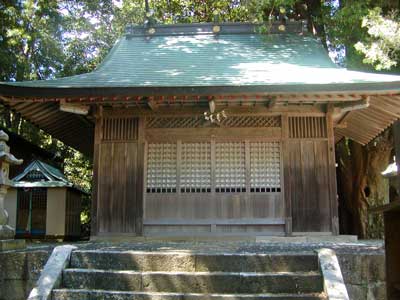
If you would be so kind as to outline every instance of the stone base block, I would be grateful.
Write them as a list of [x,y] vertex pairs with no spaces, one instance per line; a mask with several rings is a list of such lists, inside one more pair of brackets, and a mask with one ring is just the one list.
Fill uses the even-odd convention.
[[0,251],[6,251],[13,250],[17,250],[26,248],[26,245],[25,240],[19,240],[10,239],[6,240],[0,240]]
[[256,242],[264,242],[287,243],[325,243],[323,242],[332,243],[354,243],[358,240],[357,236],[351,235],[333,235],[314,233],[293,233],[293,235],[289,237],[272,237],[264,236],[256,237]]
[[15,232],[13,228],[8,225],[0,225],[0,240],[3,239],[5,240],[12,239],[14,238]]

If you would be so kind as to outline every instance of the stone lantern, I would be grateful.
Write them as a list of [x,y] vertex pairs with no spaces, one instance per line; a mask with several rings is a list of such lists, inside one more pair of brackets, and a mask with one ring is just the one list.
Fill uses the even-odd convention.
[[6,143],[9,138],[5,132],[0,130],[0,246],[1,244],[0,250],[14,248],[20,248],[16,245],[23,243],[13,241],[15,231],[12,227],[8,225],[8,214],[4,207],[4,201],[8,188],[13,184],[9,178],[9,165],[20,165],[23,161],[15,158],[11,153],[10,155],[10,150]]

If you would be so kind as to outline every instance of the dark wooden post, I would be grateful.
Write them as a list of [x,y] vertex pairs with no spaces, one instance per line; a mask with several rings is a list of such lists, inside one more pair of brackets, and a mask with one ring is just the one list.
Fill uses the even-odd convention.
[[394,200],[389,204],[371,209],[371,213],[383,213],[384,218],[385,242],[386,275],[387,300],[396,300],[400,299],[400,255],[399,257],[400,249],[400,236],[399,232],[400,224],[400,200]]
[[398,192],[400,189],[400,120],[397,120],[393,125],[394,142],[396,159],[397,169],[396,188]]
[[[385,240],[386,266],[386,274],[387,296],[387,300],[394,300],[400,298],[400,238],[399,230],[400,226],[400,203],[397,201],[397,207],[392,208],[384,212]],[[392,204],[396,203],[396,202],[392,202]]]

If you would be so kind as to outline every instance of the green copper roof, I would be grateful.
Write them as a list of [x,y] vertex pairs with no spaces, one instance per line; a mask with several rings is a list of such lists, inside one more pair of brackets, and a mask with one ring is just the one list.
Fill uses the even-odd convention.
[[[13,186],[16,187],[68,187],[76,189],[82,192],[86,193],[83,189],[69,181],[62,172],[58,169],[46,163],[39,160],[34,160],[26,167],[22,173],[13,178]],[[26,177],[32,172],[38,172],[42,175],[41,178],[43,179],[35,180],[31,180]]]
[[321,42],[313,37],[299,34],[276,34],[264,35],[252,33],[242,34],[202,34],[195,35],[124,36],[118,41],[104,61],[95,71],[85,74],[52,80],[10,83],[8,85],[45,88],[86,88],[99,87],[104,88],[121,87],[209,87],[213,86],[228,87],[244,87],[255,86],[274,87],[271,91],[280,90],[285,91],[285,86],[302,86],[380,83],[390,83],[390,89],[400,90],[400,76],[385,75],[350,71],[336,66],[330,59]]

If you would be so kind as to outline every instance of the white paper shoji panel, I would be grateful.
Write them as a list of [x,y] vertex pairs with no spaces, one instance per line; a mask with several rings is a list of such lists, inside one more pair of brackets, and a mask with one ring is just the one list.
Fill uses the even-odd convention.
[[158,192],[156,193],[176,192],[177,176],[177,145],[174,143],[148,143],[147,170],[147,192]]
[[216,143],[216,168],[215,172],[216,180],[216,192],[245,192],[246,183],[245,160],[245,142],[227,142],[225,143]]
[[181,192],[211,192],[211,146],[209,142],[205,142],[203,143],[182,143],[181,158],[181,179],[180,177]]
[[280,192],[281,185],[280,178],[281,169],[280,158],[280,142],[250,142],[250,192]]

